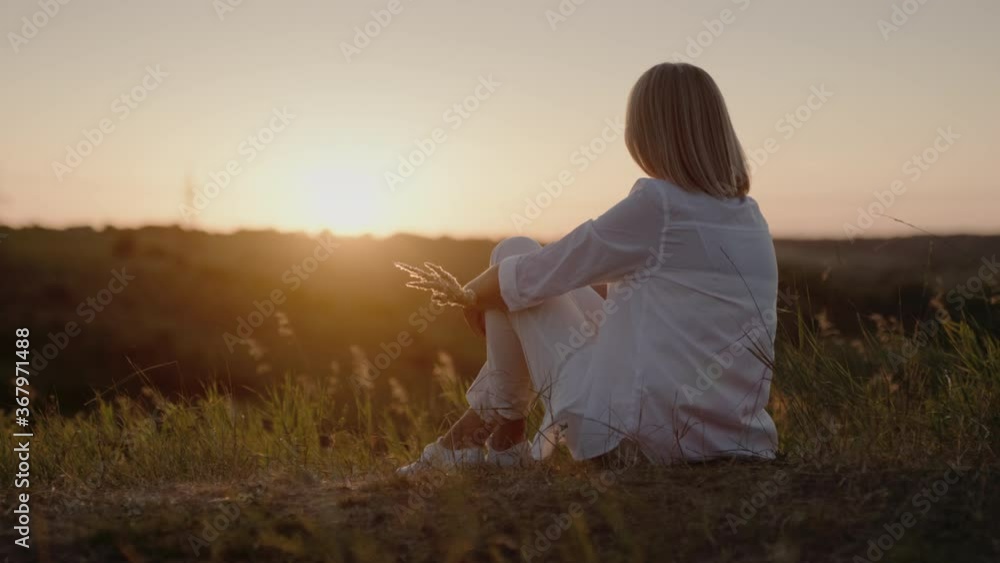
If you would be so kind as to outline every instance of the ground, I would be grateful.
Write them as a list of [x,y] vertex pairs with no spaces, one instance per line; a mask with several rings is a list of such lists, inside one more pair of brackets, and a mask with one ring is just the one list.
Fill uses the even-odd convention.
[[957,467],[923,471],[897,471],[860,467],[817,467],[779,461],[767,463],[719,463],[662,468],[640,467],[617,470],[559,462],[523,470],[472,470],[450,475],[432,473],[409,480],[382,473],[361,478],[322,478],[306,475],[248,483],[179,483],[69,496],[50,490],[32,495],[32,558],[13,545],[13,532],[5,528],[2,552],[11,561],[95,562],[186,561],[437,561],[665,561],[692,562],[807,561],[937,561],[983,562],[1000,560],[1000,476],[995,470]]

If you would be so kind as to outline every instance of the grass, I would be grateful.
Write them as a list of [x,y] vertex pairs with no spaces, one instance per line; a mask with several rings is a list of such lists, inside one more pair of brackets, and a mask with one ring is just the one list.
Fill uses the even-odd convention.
[[[887,322],[855,339],[843,339],[827,326],[815,331],[803,317],[779,338],[770,410],[779,427],[783,452],[775,463],[723,462],[655,467],[610,468],[572,462],[563,452],[543,464],[517,471],[474,469],[451,475],[431,473],[412,481],[396,478],[392,469],[412,457],[464,408],[463,382],[445,355],[432,375],[443,390],[435,405],[413,404],[397,381],[355,373],[354,404],[337,404],[330,398],[353,377],[319,379],[288,376],[254,401],[236,402],[222,384],[210,385],[197,397],[169,400],[149,386],[138,396],[97,397],[91,408],[69,418],[55,411],[35,414],[31,472],[34,555],[45,561],[701,561],[997,561],[1000,557],[996,523],[1000,516],[1000,340],[990,331],[941,315],[930,338],[906,333]],[[3,416],[0,465],[5,475],[15,474],[12,416]],[[6,525],[0,555],[24,556]],[[389,387],[390,403],[373,404],[376,387]]]

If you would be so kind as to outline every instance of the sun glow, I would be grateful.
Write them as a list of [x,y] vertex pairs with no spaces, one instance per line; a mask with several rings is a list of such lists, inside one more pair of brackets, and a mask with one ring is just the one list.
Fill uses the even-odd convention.
[[376,174],[369,175],[345,169],[330,166],[314,168],[303,174],[297,183],[298,199],[296,223],[308,230],[319,230],[328,229],[336,234],[351,235],[366,234],[386,234],[392,230],[387,220],[387,214],[382,204],[384,187]]

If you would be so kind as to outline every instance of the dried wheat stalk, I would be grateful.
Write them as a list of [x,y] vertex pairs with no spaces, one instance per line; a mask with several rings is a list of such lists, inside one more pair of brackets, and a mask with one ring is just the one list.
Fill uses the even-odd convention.
[[432,302],[442,306],[468,307],[474,305],[477,297],[472,290],[464,288],[453,275],[439,265],[429,262],[424,262],[424,269],[403,263],[397,262],[393,264],[399,269],[409,274],[412,279],[405,286],[416,289],[431,292],[432,296]]

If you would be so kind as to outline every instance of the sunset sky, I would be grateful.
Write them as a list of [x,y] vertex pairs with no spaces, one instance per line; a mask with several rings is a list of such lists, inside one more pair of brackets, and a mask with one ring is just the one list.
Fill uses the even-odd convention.
[[[845,237],[845,224],[858,225],[859,210],[879,200],[872,193],[897,191],[885,212],[936,234],[1000,232],[1000,195],[995,174],[1000,126],[1000,41],[996,40],[1000,3],[969,0],[815,0],[581,1],[533,0],[478,2],[442,0],[308,1],[225,0],[109,1],[7,0],[0,5],[3,134],[0,138],[0,224],[99,225],[185,224],[210,230],[267,227],[384,235],[397,232],[493,237],[520,232],[551,240],[625,196],[641,172],[631,161],[619,134],[627,93],[640,74],[654,63],[680,58],[708,69],[725,93],[740,139],[757,165],[752,190],[777,236]],[[864,236],[918,234],[914,229],[877,216]],[[209,182],[230,175],[228,186],[208,198]],[[554,199],[543,190],[561,177],[567,179]]]

